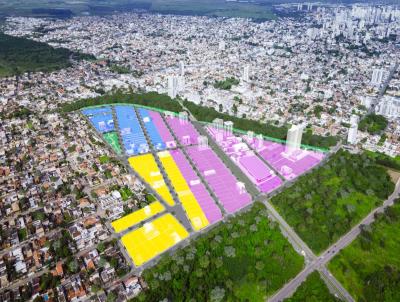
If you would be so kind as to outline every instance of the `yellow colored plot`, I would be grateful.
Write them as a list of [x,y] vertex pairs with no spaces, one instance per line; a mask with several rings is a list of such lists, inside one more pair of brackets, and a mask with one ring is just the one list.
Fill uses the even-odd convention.
[[197,231],[209,225],[209,222],[191,190],[176,164],[174,160],[169,151],[163,151],[158,153],[161,162],[179,198],[186,213],[195,231]]
[[168,205],[173,206],[175,203],[164,180],[162,175],[158,168],[157,164],[152,154],[144,154],[146,155],[141,155],[129,158],[128,160],[132,168],[148,183],[149,183],[152,188],[164,199]]
[[175,217],[168,213],[164,215],[125,235],[121,239],[122,243],[136,266],[139,266],[150,260],[170,248],[184,239],[189,235],[186,229],[179,223]]
[[164,211],[165,210],[164,206],[158,201],[156,201],[143,208],[114,221],[111,224],[114,229],[117,233],[121,232],[155,215]]

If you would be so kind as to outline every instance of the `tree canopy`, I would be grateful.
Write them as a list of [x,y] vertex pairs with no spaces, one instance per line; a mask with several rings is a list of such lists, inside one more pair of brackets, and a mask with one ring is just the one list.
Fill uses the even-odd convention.
[[359,129],[362,131],[366,131],[371,134],[378,134],[382,131],[385,130],[388,124],[388,121],[384,116],[380,115],[373,114],[369,114],[361,120],[359,124]]
[[385,168],[381,166],[365,154],[354,154],[341,150],[331,157],[328,163],[309,174],[300,177],[295,184],[281,193],[273,197],[271,201],[275,205],[286,220],[315,252],[320,253],[331,244],[336,241],[354,225],[391,194],[394,189],[394,185]]

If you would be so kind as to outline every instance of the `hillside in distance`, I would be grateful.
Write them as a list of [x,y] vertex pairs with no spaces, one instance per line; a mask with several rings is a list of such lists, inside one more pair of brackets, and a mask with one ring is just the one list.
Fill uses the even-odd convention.
[[0,0],[0,16],[26,16],[49,17],[66,18],[77,15],[103,15],[121,11],[122,12],[140,10],[152,13],[172,14],[181,15],[199,15],[229,17],[242,17],[253,18],[259,20],[267,20],[275,17],[271,10],[272,2],[264,3],[258,2],[248,3],[219,0],[116,0],[86,0],[78,1],[62,0],[58,1],[40,0],[22,0],[16,1]]

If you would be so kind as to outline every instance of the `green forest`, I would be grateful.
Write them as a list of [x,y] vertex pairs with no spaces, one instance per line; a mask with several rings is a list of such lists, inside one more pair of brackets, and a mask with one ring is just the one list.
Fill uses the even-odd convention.
[[175,112],[179,112],[183,110],[179,102],[172,100],[169,96],[155,92],[142,93],[124,92],[118,91],[113,93],[104,95],[94,98],[82,99],[69,104],[65,104],[60,107],[60,112],[69,112],[81,109],[87,107],[92,106],[112,104],[117,103],[121,103],[134,104],[153,107],[158,108],[164,110]]
[[3,77],[17,75],[27,72],[38,72],[36,71],[49,72],[71,66],[70,59],[71,56],[78,59],[92,59],[93,56],[76,53],[64,48],[54,48],[45,43],[35,41],[24,38],[11,36],[0,32],[0,77]]
[[172,255],[164,255],[158,264],[151,268],[145,270],[142,275],[150,288],[132,301],[161,301],[166,298],[170,301],[263,301],[303,269],[303,258],[295,252],[291,245],[282,235],[277,224],[268,220],[268,213],[264,205],[256,202],[249,211],[233,217],[196,239],[183,249],[178,250]]
[[340,300],[334,297],[329,291],[329,290],[317,271],[312,272],[307,278],[298,288],[292,297],[285,299],[284,302],[339,302]]
[[400,225],[400,203],[398,199],[392,207],[386,208],[384,213],[378,214],[375,222],[369,226],[362,226],[360,234],[356,240],[343,250],[333,259],[329,265],[331,271],[357,301],[365,302],[370,301],[391,302],[400,301],[400,259],[399,255],[400,247],[400,239],[399,235]]
[[[219,118],[232,121],[234,123],[234,127],[246,131],[253,131],[258,134],[278,139],[285,140],[287,135],[288,127],[284,126],[278,127],[274,125],[262,123],[258,121],[235,117],[227,114],[221,113],[212,108],[200,106],[188,101],[184,101],[183,104],[199,121],[212,122],[215,118]],[[328,148],[337,144],[338,138],[333,136],[325,137],[313,135],[311,129],[310,129],[303,134],[302,143],[306,145],[323,148]]]
[[296,231],[307,244],[317,253],[321,252],[338,239],[373,209],[382,203],[394,190],[394,185],[385,168],[377,164],[375,160],[364,154],[351,154],[346,151],[340,150],[329,160],[327,164],[315,170],[310,174],[302,176],[288,189],[272,198],[272,202],[285,219]]
[[382,131],[385,130],[388,124],[388,120],[384,117],[385,116],[373,114],[369,114],[359,122],[359,129],[362,131],[366,131],[371,134],[378,134]]

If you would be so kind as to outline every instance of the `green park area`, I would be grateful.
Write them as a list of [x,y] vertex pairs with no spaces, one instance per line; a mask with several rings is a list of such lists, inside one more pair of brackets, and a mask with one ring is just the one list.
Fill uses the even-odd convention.
[[255,203],[250,210],[234,217],[231,217],[228,221],[218,225],[192,242],[186,247],[177,251],[171,255],[163,255],[159,263],[143,272],[143,277],[150,287],[133,301],[161,301],[165,299],[169,301],[263,301],[280,288],[289,280],[299,273],[303,266],[303,258],[295,252],[290,244],[281,233],[277,224],[268,220],[268,214],[264,205],[260,203]]
[[233,87],[232,86],[238,85],[240,82],[239,80],[233,77],[229,77],[231,78],[226,78],[225,80],[219,81],[215,81],[214,85],[214,88],[225,90],[229,90]]
[[119,145],[118,134],[114,131],[110,132],[108,132],[103,134],[104,139],[107,141],[107,142],[117,154],[121,154],[122,152],[120,144]]
[[385,167],[380,166],[377,162],[366,154],[351,154],[346,151],[340,150],[323,166],[306,175],[302,176],[293,184],[283,192],[273,197],[271,201],[284,218],[310,247],[314,252],[319,253],[335,242],[373,209],[381,204],[394,191],[394,185]]
[[339,302],[340,300],[334,297],[329,291],[329,290],[317,271],[312,272],[307,278],[297,289],[293,296],[284,300],[284,302]]
[[356,240],[343,250],[333,259],[329,265],[329,269],[344,286],[354,298],[356,301],[385,302],[390,302],[400,301],[400,239],[399,235],[400,225],[400,204],[398,199],[393,206],[386,209],[384,213],[379,214],[375,222],[369,226],[362,226],[360,234]]
[[45,43],[38,42],[24,38],[10,36],[0,32],[0,77],[12,76],[28,72],[36,72],[40,71],[45,72],[49,72],[60,69],[65,68],[70,66],[70,58],[74,57],[78,59],[90,59],[93,57],[86,55],[78,54],[63,48],[54,48]]
[[384,130],[385,130],[388,124],[388,121],[384,116],[380,115],[373,114],[369,114],[363,118],[360,122],[359,124],[359,128],[361,131],[365,131],[371,134],[378,134]]

